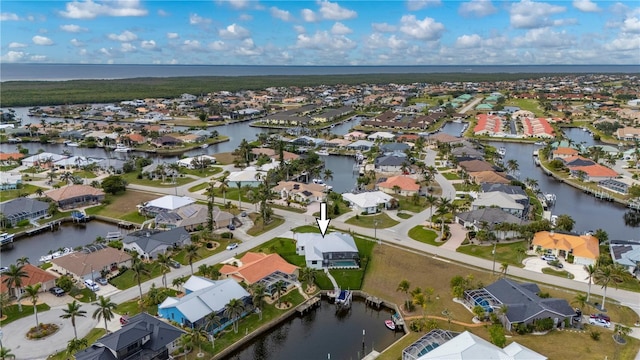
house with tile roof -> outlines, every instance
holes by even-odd
[[[499,173],[495,171],[479,171],[477,172],[472,172],[468,173],[470,179],[474,182],[480,184],[508,184],[511,182],[503,174],[505,173]]]
[[[10,164],[16,162],[18,162],[25,157],[25,155],[21,153],[8,153],[0,152],[0,163],[6,164]]]
[[[552,158],[555,159],[564,159],[573,157],[579,155],[579,151],[576,149],[568,147],[559,147],[552,151]]]
[[[44,195],[57,203],[60,208],[67,209],[75,208],[90,205],[94,205],[100,203],[104,200],[105,194],[103,190],[86,185],[70,185],[68,186],[64,186],[60,188],[51,190],[45,192]]]
[[[274,149],[266,148],[254,148],[250,151],[255,155],[259,155],[263,154],[275,160],[280,160],[279,157],[279,153],[277,153]],[[287,161],[299,159],[300,157],[299,155],[287,151],[283,151],[283,155],[284,161]]]
[[[419,192],[421,185],[417,183],[417,179],[404,175],[394,176],[387,178],[387,180],[377,184],[377,188],[382,191],[388,194],[396,194],[404,196],[411,196]]]
[[[122,240],[124,249],[128,251],[134,251],[138,253],[142,259],[152,259],[156,258],[158,254],[164,254],[169,250],[191,244],[191,238],[189,233],[182,227],[177,227],[166,231],[157,229],[144,229],[128,233]]]
[[[603,165],[597,164],[586,166],[573,166],[569,167],[570,175],[588,182],[597,182],[610,179],[614,179],[620,175],[614,170]]]
[[[503,240],[509,238],[514,238],[520,235],[520,232],[516,230],[502,231],[504,230],[495,230],[496,225],[503,223],[521,225],[525,225],[529,223],[528,221],[513,215],[500,209],[491,207],[457,213],[456,215],[455,222],[468,229],[471,229],[476,232],[482,229],[486,224],[487,230],[493,230],[497,238]]]
[[[459,169],[466,171],[468,173],[484,171],[496,171],[496,168],[490,163],[483,160],[473,159],[475,160],[460,161],[458,164]]]
[[[599,240],[592,235],[578,235],[561,233],[553,231],[542,231],[535,234],[532,243],[533,247],[542,251],[547,251],[559,257],[565,258],[569,255],[573,255],[574,259],[574,264],[587,265],[595,265],[599,255]]]
[[[239,259],[227,264],[223,265],[220,271],[222,278],[230,278],[236,281],[249,285],[260,283],[264,285],[266,294],[271,296],[276,292],[276,288],[275,284],[279,281],[284,281],[289,286],[296,284],[299,273],[299,267],[289,263],[277,254],[269,254],[252,252],[248,252]]]
[[[114,271],[118,269],[122,266],[131,267],[132,257],[124,251],[105,246],[104,248],[98,249],[87,249],[71,253],[51,260],[52,270],[63,275],[68,275],[81,282],[86,279],[96,279],[101,277],[100,272],[102,270]]]
[[[22,285],[19,290],[17,287],[8,288],[6,281],[7,277],[6,275],[0,275],[0,293],[7,293],[11,296],[19,297],[20,293],[24,294],[24,288],[28,286],[34,286],[41,283],[41,292],[45,292],[49,289],[55,286],[56,276],[40,268],[30,264],[25,264],[21,269],[28,275],[22,279]]]
[[[280,194],[280,199],[299,202],[305,204],[309,204],[313,202],[321,202],[326,199],[327,189],[325,185],[311,183],[307,184],[293,181],[280,181],[276,186],[272,188],[272,191]]]
[[[239,283],[232,279],[212,280],[196,276],[192,276],[184,285],[186,294],[181,297],[167,297],[158,307],[159,316],[165,319],[176,322],[186,327],[194,328],[205,325],[205,318],[210,314],[214,313],[219,316],[221,325],[212,329],[206,329],[215,334],[232,324],[232,320],[223,314],[226,306],[231,299],[241,300],[245,305],[245,311],[240,315],[240,319],[250,313],[253,309],[251,301],[251,296]]]

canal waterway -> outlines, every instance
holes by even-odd
[[[283,322],[246,344],[227,358],[234,360],[245,360],[330,359],[360,359],[373,350],[380,352],[389,346],[404,334],[400,332],[393,332],[385,327],[384,321],[390,319],[391,314],[390,310],[374,310],[366,306],[363,301],[356,299],[353,303],[350,311],[344,314],[339,315],[335,313],[335,305],[322,301],[319,308],[301,317],[293,317]]]

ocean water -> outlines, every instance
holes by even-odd
[[[640,73],[640,65],[506,65],[498,66],[494,65],[444,66],[241,66],[209,65],[126,65],[116,64],[112,65],[98,64],[14,64],[0,63],[0,81],[34,81],[38,80],[51,81],[89,79],[115,79],[147,77],[227,76],[295,75],[336,75],[359,74],[395,74],[418,73],[598,73]]]

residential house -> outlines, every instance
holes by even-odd
[[[30,264],[25,264],[21,269],[28,275],[22,279],[22,285],[19,290],[16,286],[9,289],[5,281],[8,277],[5,275],[0,275],[0,293],[7,293],[11,296],[19,297],[22,293],[24,296],[24,288],[28,286],[34,286],[41,283],[41,292],[44,292],[55,286],[56,276],[40,268]]]
[[[158,315],[170,321],[174,321],[184,326],[193,328],[205,325],[207,315],[214,313],[221,318],[221,325],[212,329],[206,329],[214,334],[222,330],[231,324],[233,319],[229,319],[224,313],[225,308],[231,299],[241,300],[245,305],[245,311],[240,315],[243,317],[250,313],[252,309],[251,296],[241,285],[232,279],[216,280],[211,280],[204,278],[195,276],[191,276],[187,282],[183,286],[186,294],[181,297],[169,297],[158,306]]]
[[[486,230],[493,230],[497,237],[499,239],[503,240],[509,238],[513,238],[519,235],[519,231],[513,230],[497,230],[496,225],[505,223],[509,224],[524,225],[529,222],[497,208],[490,207],[458,213],[456,215],[455,222],[476,232],[482,230],[486,224]]]
[[[354,140],[358,140],[365,139],[367,135],[365,133],[358,131],[354,131],[343,135],[343,137],[344,139],[353,141]]]
[[[628,192],[630,185],[622,181],[620,181],[612,179],[608,179],[606,180],[601,180],[598,182],[598,186],[621,194],[626,195]]]
[[[279,160],[280,155],[274,149],[266,148],[254,148],[250,150],[254,155],[258,156],[263,154],[269,157],[274,160]],[[300,157],[299,155],[287,151],[283,151],[283,159],[285,162],[299,159]]]
[[[469,179],[478,184],[484,184],[482,183],[491,184],[509,184],[511,181],[504,176],[502,172],[490,171],[479,171],[477,172],[472,172],[468,173]]]
[[[511,214],[522,219],[526,214],[526,210],[524,205],[517,201],[523,199],[521,195],[512,195],[497,191],[492,192],[482,193],[477,194],[478,197],[472,202],[471,206],[472,210],[476,210],[484,208],[494,207]]]
[[[20,187],[22,183],[22,174],[18,172],[4,172],[0,171],[0,191],[5,190],[11,190],[16,189]]]
[[[0,152],[0,164],[9,165],[10,165],[21,162],[19,161],[25,157],[25,155],[21,153],[8,153]]]
[[[208,212],[208,206],[201,204],[191,204],[172,210],[159,212],[155,217],[156,227],[167,229],[171,229],[181,227],[190,232],[206,227],[209,219]],[[233,223],[234,225],[239,226],[242,224],[235,215],[223,210],[214,205],[211,217],[213,221],[213,225],[214,229],[223,228]]]
[[[3,225],[11,224],[11,226],[16,226],[18,222],[24,220],[35,221],[48,215],[49,203],[31,198],[19,197],[2,203],[0,203],[0,213],[2,213],[4,217],[2,220],[4,224]]]
[[[122,266],[131,267],[132,257],[124,251],[105,246],[97,246],[90,249],[86,248],[51,260],[52,270],[62,275],[68,275],[81,282],[86,279],[96,279],[101,277],[101,270],[116,271]]]
[[[379,171],[384,172],[399,172],[404,168],[408,168],[410,164],[409,160],[405,157],[398,156],[392,155],[385,156],[381,156],[375,159],[375,166]]]
[[[231,172],[227,178],[228,182],[228,186],[231,188],[236,188],[239,184],[241,188],[247,186],[253,188],[257,187],[261,184],[260,177],[266,175],[266,172],[258,170],[252,167],[244,170]]]
[[[291,181],[280,181],[272,190],[272,191],[280,194],[280,198],[284,200],[298,202],[306,205],[315,202],[323,202],[326,198],[326,189],[325,185],[312,183],[307,184]]]
[[[388,155],[396,153],[403,153],[411,147],[408,144],[404,143],[393,142],[391,143],[387,143],[383,144],[380,146],[380,150],[383,154]]]
[[[483,160],[474,159],[474,160],[461,161],[458,163],[459,169],[461,169],[468,173],[478,172],[485,171],[496,171],[497,169],[490,163]]]
[[[426,138],[428,144],[440,144],[438,143],[447,144],[454,144],[462,142],[466,139],[459,137],[454,136],[441,132],[439,132],[439,133],[427,135]]]
[[[370,192],[364,192],[355,194],[353,193],[343,193],[342,198],[349,203],[349,206],[358,213],[363,214],[374,214],[380,211],[380,209],[386,209],[390,207],[391,203],[394,198],[382,191],[374,191]]]
[[[458,157],[460,156],[478,159],[482,159],[485,157],[484,156],[483,152],[473,147],[468,145],[463,145],[465,146],[460,146],[454,147],[451,149],[451,153],[454,157]]]
[[[564,159],[573,157],[579,155],[579,151],[576,149],[568,147],[559,147],[552,151],[552,158],[555,159]]]
[[[53,163],[67,157],[68,156],[51,153],[43,152],[23,159],[21,161],[22,166],[31,167],[37,166],[42,167],[48,167],[53,166]]]
[[[537,250],[549,252],[559,257],[566,258],[571,254],[574,259],[573,263],[581,265],[595,265],[599,255],[599,240],[592,235],[577,235],[560,233],[553,231],[543,231],[535,233],[532,243],[533,247]]]
[[[630,127],[626,126],[628,127],[619,128],[616,130],[615,135],[618,139],[618,140],[629,141],[633,141],[637,139],[640,139],[640,128],[636,128]]]
[[[180,339],[185,331],[143,312],[132,317],[118,330],[102,337],[89,347],[75,354],[75,360],[165,360],[171,358],[170,354],[180,347]]]
[[[623,266],[633,275],[640,278],[640,240],[609,240],[609,248],[611,256],[614,262]]]
[[[211,165],[216,163],[216,158],[212,156],[206,155],[199,155],[199,156],[184,158],[177,161],[177,165],[191,169],[201,169],[209,167]]]
[[[367,151],[371,150],[371,149],[374,145],[375,144],[371,141],[365,140],[358,140],[354,142],[348,145],[347,144],[347,148],[352,150]]]
[[[44,193],[44,195],[57,203],[60,208],[67,209],[92,205],[100,203],[104,200],[105,194],[101,189],[86,185],[69,185],[56,189],[50,190]]]
[[[174,211],[182,207],[193,204],[197,201],[191,197],[183,196],[166,195],[156,199],[137,205],[138,212],[146,216],[152,217],[156,216],[159,212],[167,212]]]
[[[158,147],[171,147],[181,145],[183,142],[179,139],[175,137],[168,135],[164,135],[162,136],[152,140],[151,143],[152,144]]]
[[[517,202],[522,204],[525,209],[525,213],[527,213],[530,205],[530,201],[528,195],[522,187],[513,185],[508,185],[501,183],[480,183],[482,192],[487,193],[495,191],[501,192],[509,195],[513,197]]]
[[[402,175],[400,176],[395,176],[387,178],[387,180],[377,184],[377,188],[382,191],[388,194],[397,194],[408,197],[418,193],[421,187],[419,183],[414,178],[407,176]]]
[[[371,141],[375,141],[379,140],[384,141],[389,141],[393,140],[396,136],[392,133],[388,132],[375,132],[367,136],[367,139]]]
[[[191,243],[191,238],[188,232],[182,227],[178,227],[167,231],[152,229],[144,229],[132,232],[127,234],[122,241],[124,249],[128,251],[134,251],[138,253],[142,259],[156,259],[158,254],[163,254],[172,249],[182,247]]]
[[[570,174],[574,177],[583,179],[584,181],[591,182],[597,182],[605,180],[614,179],[620,175],[614,170],[605,166],[598,164],[593,165],[585,166],[573,166],[569,167]]]
[[[331,268],[359,268],[360,258],[359,259],[358,249],[352,236],[348,234],[339,232],[330,232],[323,237],[320,233],[301,233],[297,235],[296,254],[305,256],[305,262],[308,267],[316,269]]]
[[[514,324],[532,324],[536,319],[552,318],[555,326],[563,326],[565,319],[572,319],[575,315],[575,311],[566,300],[555,298],[542,298],[538,295],[541,291],[536,283],[520,283],[507,278],[503,278],[481,289],[464,291],[464,300],[467,305],[472,308],[477,305],[483,306],[487,312],[493,312],[506,306],[506,313],[499,317],[507,331],[511,331]]]
[[[276,292],[276,282],[283,281],[288,287],[297,284],[299,272],[299,267],[289,263],[277,254],[268,254],[262,253],[248,252],[240,258],[226,264],[219,270],[223,278],[230,278],[248,285],[259,283],[265,285],[265,293],[271,296]]]

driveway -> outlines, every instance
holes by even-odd
[[[555,269],[558,270],[565,270],[575,276],[573,280],[585,283],[587,283],[587,274],[583,267],[583,265],[571,264],[561,259],[560,260],[561,264],[563,265],[563,269]],[[542,268],[553,268],[552,266],[548,265],[546,261],[536,256],[537,257],[530,257],[523,260],[524,268],[526,270],[542,273]]]

